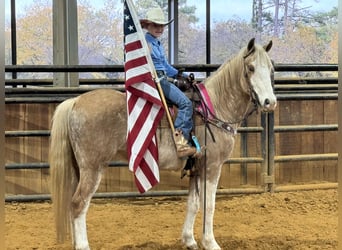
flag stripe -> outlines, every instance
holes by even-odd
[[[126,47],[128,44],[132,44],[135,43],[137,45],[141,44],[140,48],[143,48],[143,44],[140,39],[140,38],[137,33],[138,32],[133,32],[135,33],[128,34],[125,36],[125,50],[127,50],[131,47]]]
[[[155,170],[158,170],[158,168],[154,169],[155,168],[150,168],[150,165],[146,162],[147,158],[145,158],[141,161],[140,168],[146,177],[149,181],[151,185],[154,185],[158,183],[159,181],[155,176],[154,174]],[[147,153],[149,152],[148,150]]]
[[[140,57],[128,61],[126,62],[125,67],[127,69],[126,73],[129,78],[133,77],[138,75],[145,74],[148,72],[150,72],[148,67],[146,66],[147,62],[146,58],[144,57]]]
[[[145,86],[141,88],[140,86],[133,86],[135,87],[126,88],[126,89],[135,95],[139,96],[149,101],[150,102],[155,104],[159,106],[160,105],[162,105],[160,100],[158,92],[155,92],[153,88],[149,87],[148,84],[145,84]],[[151,91],[147,93],[146,93],[147,91]]]
[[[153,122],[158,114],[159,109],[154,108],[150,109],[151,107],[152,106],[144,105],[144,109],[140,110],[135,109],[135,111],[140,111],[140,114],[136,114],[132,111],[132,118],[136,117],[135,123],[133,125],[130,129],[130,134],[131,138],[134,138],[132,142],[133,143],[132,147],[132,151],[134,152],[138,152],[137,158],[138,157],[142,157],[141,152],[139,152],[139,149],[142,148],[147,147],[149,142],[154,134],[145,135],[144,131],[152,130],[154,125]],[[133,170],[137,167],[134,163]],[[149,121],[148,121],[144,119],[149,119]]]
[[[139,50],[143,48],[142,44],[140,40],[136,40],[139,38],[136,36],[131,36],[129,41],[126,39],[125,49],[126,53],[137,51],[140,51],[141,54],[141,51]],[[142,51],[144,51],[143,49]]]
[[[159,123],[163,115],[163,108],[158,91],[152,77],[152,72],[154,69],[150,55],[142,30],[131,0],[125,0],[124,4],[125,62],[124,68],[125,70],[125,81],[127,108],[128,115],[127,120],[127,149],[129,161],[129,169],[135,174],[135,183],[140,193],[145,192],[151,188],[159,182],[158,149],[157,141],[155,135]]]

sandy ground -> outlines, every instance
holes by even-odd
[[[235,196],[218,196],[214,225],[215,236],[222,249],[262,249],[282,249],[286,250],[295,249],[337,249],[337,223],[338,219],[337,198],[337,189],[323,190]],[[88,215],[88,230],[90,245],[93,250],[107,250],[118,249],[122,250],[137,249],[165,250],[186,249],[181,245],[180,235],[185,214],[186,198],[182,197],[168,198],[147,198],[131,199],[93,200]],[[60,245],[56,244],[51,204],[47,202],[40,203],[7,203],[5,207],[6,214],[5,237],[6,249],[72,249],[70,242]],[[196,240],[200,240],[202,229],[202,219],[200,214],[195,230]]]

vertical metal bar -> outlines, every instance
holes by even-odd
[[[274,180],[275,182],[274,173],[274,166],[275,148],[275,144],[274,123],[274,112],[270,112],[272,113],[267,113],[268,122],[267,125],[267,138],[268,136],[267,143],[267,161],[268,159],[267,166],[267,174],[271,179],[273,181],[268,181],[268,191],[273,192],[274,192]],[[274,86],[275,82],[274,75],[274,71],[272,71],[271,76],[271,82],[273,90],[274,92]],[[272,60],[272,64],[274,65],[274,63]]]
[[[179,59],[178,50],[179,52],[178,46],[179,34],[178,5],[178,0],[172,0],[168,2],[168,7],[169,19],[174,19],[174,20],[169,26],[169,31],[168,29],[169,35],[168,43],[169,49],[169,58],[170,64],[177,64],[179,63]]]
[[[269,176],[274,180],[274,167],[275,147],[275,143],[274,124],[274,112],[271,112],[267,114],[268,116],[268,122],[267,126],[268,130],[268,176]],[[268,186],[268,188],[270,192],[274,192],[274,183],[269,183]]]
[[[338,242],[338,249],[342,249],[342,193],[342,157],[341,159],[342,151],[342,140],[338,140],[338,196],[338,210],[339,214],[338,218],[338,239],[340,239]],[[342,46],[338,46],[338,64],[339,62],[338,71],[338,96],[341,97],[342,95]],[[338,15],[339,19],[338,24],[338,30],[342,31],[342,12],[341,1],[339,1]],[[342,138],[342,115],[340,111],[338,113],[338,127],[339,125],[338,134],[338,138]],[[342,110],[342,102],[341,98],[338,98],[338,110]],[[342,32],[338,32],[338,37],[339,41],[342,41]]]
[[[16,9],[15,0],[11,0],[11,61],[12,65],[17,65],[17,35],[16,26]],[[17,79],[17,72],[12,72],[12,79]]]
[[[248,137],[248,133],[241,133],[240,136],[241,139],[240,144],[240,154],[243,158],[248,156],[248,148],[247,143]],[[247,164],[248,163],[244,162],[240,164],[241,173],[240,176],[240,181],[243,185],[247,184],[248,179],[247,174]],[[247,121],[245,119],[241,124],[242,127],[247,127],[248,125]]]
[[[5,93],[5,52],[5,39],[1,39],[0,44],[0,135],[0,194],[0,249],[5,249],[5,203],[4,205],[5,197]],[[5,34],[5,1],[0,1],[0,32],[2,38]]]
[[[211,22],[211,15],[210,0],[206,0],[206,64],[210,64],[211,62],[211,28],[210,30]],[[208,71],[206,72],[207,76],[211,73]]]
[[[268,144],[267,139],[268,141],[267,128],[267,116],[265,113],[261,113],[261,124],[262,128],[261,137],[261,152],[263,160],[261,167],[261,176],[262,180],[261,182],[263,186],[264,190],[264,192],[267,192],[268,190],[268,186],[265,182],[265,178],[268,174]]]
[[[210,18],[210,0],[206,0],[206,38],[207,36],[206,43],[206,60],[207,64],[210,64]],[[206,194],[207,190],[206,185],[207,175],[206,177],[207,171],[207,162],[205,157],[205,165],[203,171],[204,171],[203,194],[203,217],[202,234],[205,235],[206,231],[206,201],[207,203]],[[207,75],[209,75],[209,73],[207,70]],[[206,158],[206,153],[205,156]]]

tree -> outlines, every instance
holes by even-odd
[[[17,29],[17,49],[16,47],[17,55],[17,64],[26,65],[47,65],[52,64],[53,59],[52,34],[52,9],[51,2],[47,0],[35,0],[32,5],[26,8],[25,15],[18,15],[16,27]],[[7,23],[5,40],[6,54],[6,63],[10,64],[11,57],[10,50],[11,43],[10,42],[10,23]],[[51,74],[41,73],[37,74],[27,73],[20,73],[17,77],[30,77],[32,78],[51,77]]]
[[[251,23],[235,18],[219,22],[214,22],[211,28],[212,50],[211,63],[222,63],[238,51],[251,37],[257,37],[259,43],[272,39],[275,43],[272,53],[277,62],[299,63],[318,62],[337,62],[337,7],[328,12],[311,13],[309,8],[300,6],[301,0],[252,0],[253,8],[253,15]],[[104,0],[94,8],[94,2],[90,0],[78,0],[79,38],[79,52],[80,64],[123,64],[123,17],[121,0]],[[52,64],[52,7],[51,0],[34,0],[28,7],[25,13],[17,18],[17,38],[18,64]],[[206,51],[206,30],[204,26],[198,25],[198,19],[195,14],[196,5],[188,5],[186,0],[179,0],[179,63],[205,63]],[[147,9],[156,4],[160,5],[167,14],[167,0],[141,0],[135,1],[139,17],[145,17]],[[6,51],[6,63],[10,65],[10,24],[6,22],[6,33],[5,37]],[[117,74],[93,74],[89,77],[117,77]],[[162,42],[167,45],[167,32],[165,32]]]
[[[122,26],[123,15],[120,2],[119,1],[107,0],[104,3],[103,7],[96,9],[90,4],[88,0],[80,0],[78,7],[79,50],[80,64],[123,64],[123,24]]]
[[[326,61],[325,54],[326,49],[325,45],[322,40],[318,38],[315,30],[311,27],[303,26],[299,26],[296,30],[292,32],[288,32],[287,35],[281,38],[273,38],[274,44],[274,50],[271,51],[272,57],[276,62],[281,63],[315,63],[324,57],[324,61]]]
[[[338,63],[338,31],[336,30],[332,36],[329,44],[327,44],[326,49],[326,62],[336,64]]]
[[[53,56],[52,47],[52,7],[48,0],[35,0],[31,7],[26,9],[26,14],[18,19],[17,26],[17,60],[18,64],[52,64],[52,54]]]
[[[215,23],[212,29],[212,37],[211,62],[220,64],[224,62],[233,55],[237,53],[242,47],[247,45],[248,41],[255,36],[255,31],[251,25],[241,20],[232,19],[222,22]]]

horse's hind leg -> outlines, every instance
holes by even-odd
[[[80,179],[75,193],[72,199],[72,212],[73,216],[72,221],[73,239],[73,243],[76,250],[86,250],[90,249],[88,241],[86,223],[86,217],[87,213],[90,203],[92,197],[96,191],[100,183],[101,179],[101,172],[97,169],[89,169],[80,171]]]
[[[183,224],[182,239],[183,243],[185,244],[188,249],[198,249],[197,243],[196,242],[194,238],[194,225],[196,216],[199,209],[199,202],[198,187],[199,189],[198,182],[198,176],[194,176],[190,177],[190,183],[188,199],[187,204],[187,211],[184,226]]]

